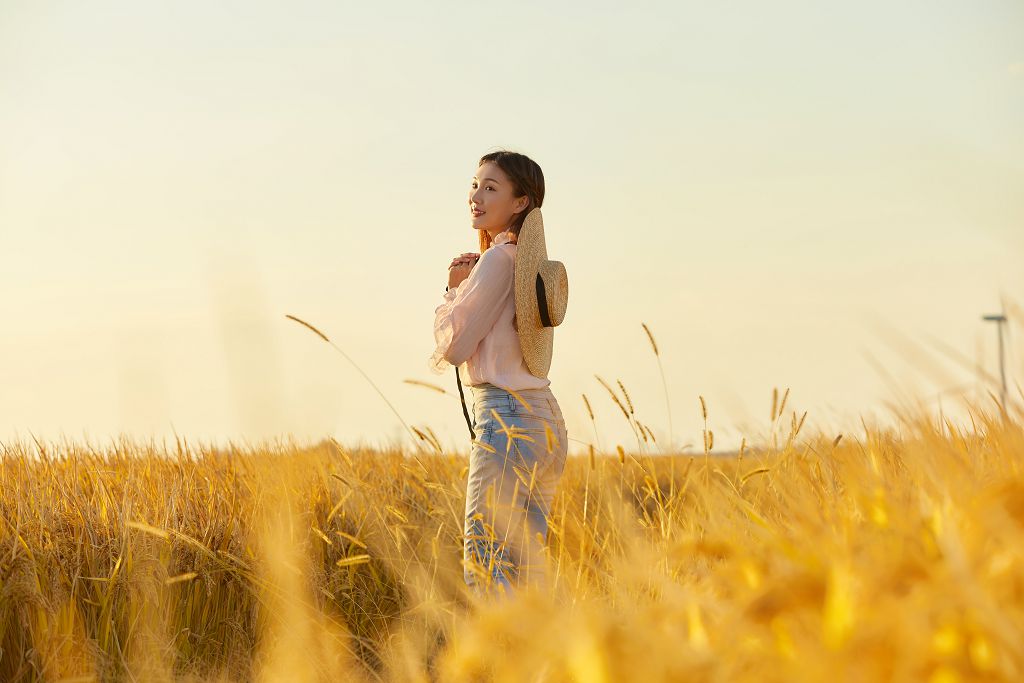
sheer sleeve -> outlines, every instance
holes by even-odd
[[[511,255],[497,245],[486,250],[470,273],[469,277],[457,287],[446,292],[443,303],[435,309],[434,332],[436,347],[427,364],[435,374],[441,374],[451,365],[461,365],[475,352],[480,342],[492,328],[500,315],[504,303],[513,286],[514,260]]]

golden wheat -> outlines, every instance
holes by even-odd
[[[805,433],[805,416],[792,415],[791,437],[782,448],[741,444],[739,456],[651,458],[618,446],[608,455],[588,444],[585,458],[569,458],[553,512],[547,546],[553,579],[550,591],[524,590],[512,599],[478,599],[465,590],[462,564],[465,454],[354,451],[331,439],[312,445],[281,443],[219,449],[182,443],[169,450],[123,439],[103,448],[72,443],[2,444],[0,515],[0,680],[135,680],[568,681],[665,681],[699,679],[745,681],[889,680],[898,681],[1019,681],[1024,673],[1024,434],[1019,409],[971,407],[972,428],[904,414],[902,431],[866,429],[862,437]],[[788,389],[778,404],[773,394],[772,422],[784,411]],[[523,472],[516,485],[531,487],[531,474]]]

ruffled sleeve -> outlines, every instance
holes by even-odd
[[[495,247],[486,250],[470,273],[469,277],[456,287],[445,292],[443,303],[435,309],[434,329],[435,349],[428,362],[428,367],[436,374],[443,374],[450,365],[461,365],[474,353],[482,340],[491,329],[500,315],[503,305],[513,286],[514,262],[513,255]]]
[[[445,292],[443,303],[435,309],[434,332],[436,347],[428,363],[431,370],[436,374],[443,374],[451,364],[444,357],[444,351],[450,347],[453,336],[453,326],[450,311],[459,288],[467,281],[463,281],[458,287],[450,288]]]

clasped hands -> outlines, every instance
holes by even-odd
[[[480,257],[480,253],[466,252],[453,259],[449,267],[448,288],[453,289],[469,277],[471,271]]]

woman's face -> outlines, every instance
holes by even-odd
[[[506,174],[494,162],[487,162],[479,167],[471,181],[468,202],[474,229],[487,230],[492,237],[509,228],[515,216],[527,206],[529,199],[525,196],[514,198],[513,186]]]

